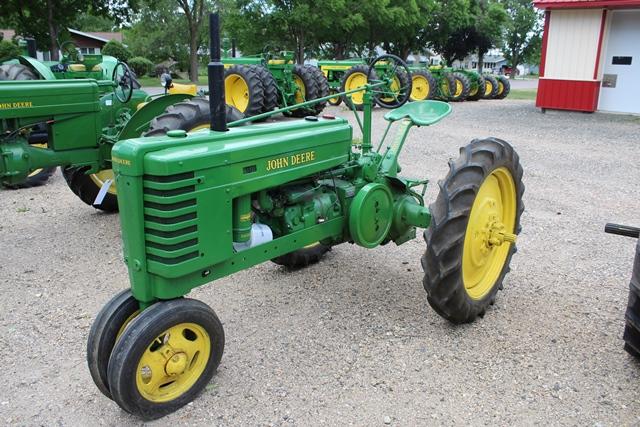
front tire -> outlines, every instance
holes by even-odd
[[[117,342],[109,359],[108,374],[109,387],[115,402],[126,411],[147,420],[156,419],[173,412],[191,401],[202,392],[213,376],[221,360],[224,350],[225,338],[222,325],[215,312],[205,304],[196,300],[182,298],[168,301],[157,302],[139,314],[135,321],[126,328]]]
[[[424,234],[427,249],[421,261],[425,273],[423,282],[429,303],[436,312],[453,323],[467,323],[484,314],[489,305],[493,303],[497,292],[502,286],[512,256],[516,250],[514,239],[520,231],[520,218],[524,208],[522,197],[524,186],[522,179],[523,172],[517,153],[507,142],[493,138],[473,141],[461,150],[461,155],[455,162],[449,161],[450,170],[445,180],[439,183],[440,191],[436,200],[430,207],[432,222]]]

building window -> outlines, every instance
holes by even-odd
[[[96,49],[92,47],[87,48],[85,47],[79,49],[82,54],[96,54]]]

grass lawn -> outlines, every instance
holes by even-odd
[[[512,89],[506,99],[523,100],[535,100],[537,93],[537,89]]]

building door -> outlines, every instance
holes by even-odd
[[[640,11],[613,11],[610,23],[610,29],[604,56],[602,85],[600,90],[599,105],[599,110],[618,112],[636,113],[640,114]]]

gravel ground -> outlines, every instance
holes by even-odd
[[[213,306],[224,323],[227,339],[226,351],[217,375],[200,398],[155,424],[234,425],[414,425],[419,424],[468,425],[636,425],[640,423],[640,364],[622,350],[623,319],[634,248],[633,240],[603,234],[603,224],[609,220],[638,225],[640,119],[626,116],[556,112],[540,113],[530,102],[506,100],[456,104],[452,116],[432,128],[415,128],[404,148],[404,174],[432,178],[427,200],[435,200],[438,180],[446,175],[448,158],[457,156],[459,147],[475,137],[494,135],[511,142],[520,154],[525,172],[525,211],[518,253],[494,308],[473,324],[455,327],[440,318],[426,303],[419,260],[425,248],[422,239],[370,250],[346,244],[335,248],[321,264],[292,273],[269,262],[197,290],[191,295]],[[118,216],[100,213],[77,200],[57,173],[47,186],[19,191],[0,191],[0,235],[5,259],[0,265],[0,342],[4,348],[0,373],[0,421],[13,425],[140,425],[97,391],[85,364],[85,343],[92,319],[107,299],[129,284],[122,261]],[[374,112],[376,134],[382,135],[384,110]],[[349,115],[339,107],[328,111]]]

